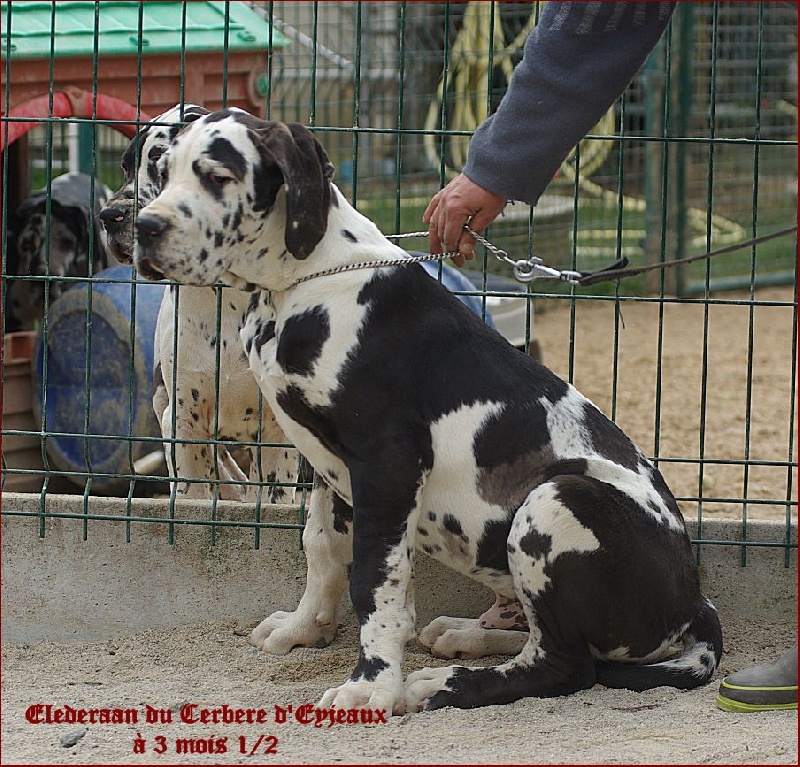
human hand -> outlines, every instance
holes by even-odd
[[[473,259],[476,240],[463,228],[466,223],[477,233],[482,233],[489,224],[502,212],[507,202],[506,198],[497,195],[477,185],[463,174],[459,174],[441,190],[433,196],[424,213],[422,220],[429,228],[429,247],[432,254],[446,252],[459,252],[452,259],[456,265],[462,266],[465,259]]]

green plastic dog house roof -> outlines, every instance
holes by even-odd
[[[99,56],[158,53],[218,51],[226,48],[230,51],[244,51],[283,47],[290,42],[243,2],[140,2],[136,0],[101,0],[98,5],[92,0],[61,0],[57,2],[34,0],[13,0],[0,3],[1,18],[0,49],[3,59],[19,60],[79,56],[93,56],[96,43]]]

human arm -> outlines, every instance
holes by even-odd
[[[430,252],[458,251],[469,259],[474,256],[475,240],[462,229],[467,220],[474,231],[481,232],[500,214],[507,200],[519,200],[534,206],[571,149],[593,128],[630,82],[664,32],[674,9],[674,2],[546,2],[537,25],[526,42],[522,60],[516,68],[498,109],[479,126],[472,139],[464,171],[433,197],[422,218],[429,227]]]

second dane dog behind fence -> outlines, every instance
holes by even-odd
[[[349,204],[332,181],[333,167],[316,137],[301,125],[262,121],[238,111],[221,111],[198,118],[177,135],[159,163],[165,183],[160,194],[138,217],[135,262],[142,275],[198,286],[226,283],[255,289],[241,334],[252,369],[281,426],[315,468],[315,484],[303,538],[308,565],[307,588],[296,610],[269,615],[253,632],[250,640],[264,651],[283,653],[298,645],[320,646],[335,636],[340,599],[348,585],[360,628],[360,654],[350,678],[322,695],[321,706],[382,708],[396,712],[453,705],[466,708],[573,692],[596,684],[641,690],[662,685],[689,689],[711,680],[723,650],[717,610],[700,592],[698,571],[680,509],[658,470],[617,426],[569,384],[509,344],[416,265]],[[404,645],[414,634],[413,557],[420,550],[521,605],[529,626],[516,656],[494,668],[449,667],[414,671],[404,682],[401,667]],[[451,655],[491,647],[495,630],[443,617],[423,638],[451,631]],[[383,265],[352,268],[378,259]]]
[[[42,324],[45,313],[45,299],[50,303],[73,284],[69,278],[87,278],[108,266],[105,235],[97,220],[98,213],[112,191],[98,179],[82,173],[72,172],[57,177],[47,186],[34,192],[10,214],[8,222],[8,251],[6,271],[10,278],[6,298],[5,333],[26,329]]]
[[[266,402],[259,397],[259,391],[242,350],[239,334],[250,296],[236,289],[222,289],[221,298],[213,287],[183,287],[178,294],[173,285],[164,294],[157,321],[154,355],[155,359],[153,404],[165,442],[164,450],[170,476],[186,480],[179,485],[179,492],[188,497],[212,497],[214,479],[221,478],[220,497],[252,501],[261,482],[267,483],[265,499],[271,502],[292,502],[298,476],[300,456],[297,450],[284,444],[288,441]],[[156,163],[182,125],[209,112],[196,105],[177,105],[141,128],[126,150],[121,162],[125,178],[123,186],[110,198],[99,214],[107,233],[109,250],[123,263],[131,263],[133,247],[133,223],[137,212],[159,195],[162,180]],[[246,444],[244,448],[218,446],[216,454],[212,442],[217,439]],[[275,445],[257,447],[256,442]]]

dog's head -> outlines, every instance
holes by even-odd
[[[121,166],[124,176],[123,185],[113,195],[100,212],[100,219],[107,233],[109,251],[121,263],[132,263],[134,239],[134,220],[139,210],[155,199],[161,190],[161,177],[158,168],[158,162],[174,137],[185,123],[191,122],[208,113],[205,108],[192,104],[178,105],[156,117],[149,123],[140,129],[122,155]]]
[[[210,285],[222,279],[269,287],[282,274],[286,261],[307,259],[325,234],[330,204],[333,167],[325,151],[311,132],[300,124],[264,121],[236,109],[214,112],[191,123],[178,133],[160,161],[163,191],[138,217],[135,262],[140,273],[155,280],[164,276],[187,284]]]
[[[94,273],[107,265],[105,253],[105,238],[95,218],[112,192],[102,182],[82,173],[69,173],[53,179],[49,188],[36,191],[9,216],[9,245],[8,274],[25,276],[80,277],[89,275],[90,257]],[[27,327],[42,316],[44,304],[44,281],[14,280],[10,286],[8,296],[8,309],[14,326]],[[51,300],[57,297],[65,287],[60,281],[51,282],[49,294]]]

